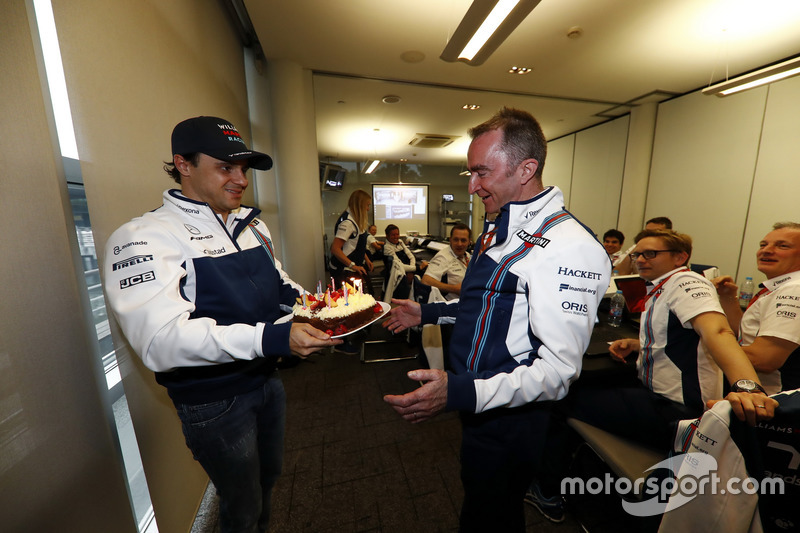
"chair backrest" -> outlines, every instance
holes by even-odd
[[[382,273],[385,284],[387,282],[390,276],[392,269],[393,261],[394,259],[392,255],[384,255],[383,259],[384,265]]]
[[[419,275],[414,275],[413,288],[414,300],[418,303],[422,304],[424,303],[428,303],[431,291],[431,287],[421,282],[421,279]]]

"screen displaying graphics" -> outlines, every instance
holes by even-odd
[[[372,184],[374,219],[379,234],[383,234],[387,224],[394,224],[398,226],[402,235],[411,232],[416,232],[421,235],[428,234],[428,185]]]

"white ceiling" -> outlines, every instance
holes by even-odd
[[[800,53],[800,0],[543,0],[483,65],[476,67],[442,61],[439,56],[470,4],[470,0],[243,0],[267,59],[290,59],[313,72],[319,155],[337,160],[363,161],[369,158],[416,163],[463,165],[468,141],[466,130],[488,118],[503,105],[526,109],[539,119],[548,139],[554,139],[623,114],[633,104],[656,101],[693,91],[714,82],[743,73]],[[458,135],[458,140],[446,148],[416,148],[408,145],[416,133]],[[402,60],[403,53],[411,51],[424,54],[424,60],[413,63]],[[531,67],[534,72],[524,75],[508,74],[511,66]],[[568,29],[578,26],[584,31],[579,39],[567,38]],[[388,94],[401,97],[399,104],[385,104],[380,100]],[[480,104],[478,112],[461,110],[462,104]]]

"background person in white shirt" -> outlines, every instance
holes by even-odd
[[[448,301],[458,298],[460,294],[461,284],[471,257],[467,250],[471,242],[471,230],[467,225],[459,223],[453,226],[450,233],[449,246],[439,251],[431,260],[421,280],[424,284],[438,288]]]
[[[383,249],[384,243],[376,238],[377,229],[376,225],[373,224],[368,227],[367,241],[367,249],[366,251],[367,255],[373,262],[383,257]]]
[[[387,241],[384,245],[384,256],[391,256],[394,260],[398,260],[403,266],[403,268],[407,275],[407,281],[410,283],[415,273],[422,273],[429,263],[423,261],[417,266],[415,256],[402,240],[400,236],[399,228],[395,224],[391,224],[386,227],[385,233]]]
[[[800,224],[792,222],[783,222],[774,224],[774,229],[761,240],[756,256],[758,268],[768,279],[761,284],[762,289],[752,300],[746,311],[740,309],[737,295],[738,289],[731,276],[722,276],[713,280],[729,323],[761,379],[762,384],[769,394],[800,388]]]

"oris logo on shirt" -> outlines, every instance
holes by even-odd
[[[153,271],[149,271],[147,272],[120,280],[120,288],[124,289],[146,282],[150,281],[154,281],[156,278]]]
[[[567,301],[562,301],[561,304],[562,309],[570,313],[574,314],[585,315],[588,311],[588,305],[575,302]]]
[[[778,317],[788,318],[792,319],[796,318],[797,314],[795,312],[784,310],[780,310],[776,313]]]
[[[695,292],[691,294],[692,298],[701,298],[710,297],[711,293],[707,291],[702,291],[698,292]]]

